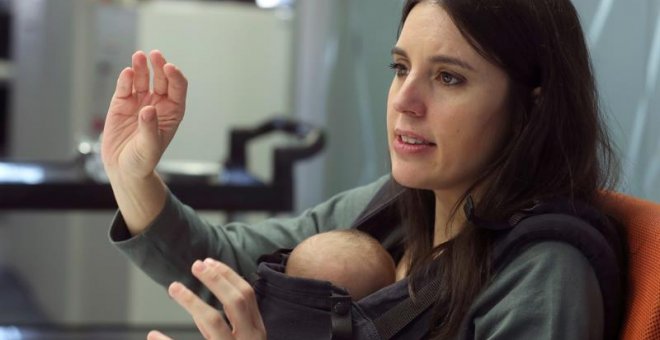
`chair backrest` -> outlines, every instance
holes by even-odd
[[[626,340],[655,340],[660,339],[660,204],[619,193],[610,192],[603,195],[603,200],[605,213],[609,215],[623,225],[628,247],[628,288],[627,305],[622,326],[621,339]]]

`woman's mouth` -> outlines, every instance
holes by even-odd
[[[425,140],[409,136],[401,135],[399,137],[403,143],[414,145],[420,145],[427,144],[431,144],[431,143]]]
[[[417,134],[411,132],[399,131],[395,131],[395,139],[393,145],[394,150],[398,153],[403,154],[416,154],[426,152],[431,150],[436,147],[436,144],[421,136]]]

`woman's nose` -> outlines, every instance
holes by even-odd
[[[424,98],[424,88],[419,79],[409,76],[399,85],[399,87],[394,89],[392,95],[394,95],[393,103],[393,107],[397,112],[413,116],[422,116],[426,114],[426,106]]]

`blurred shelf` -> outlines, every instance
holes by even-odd
[[[0,162],[0,210],[113,210],[117,208],[110,184],[95,181],[87,176],[82,169],[79,162]],[[218,184],[206,182],[200,182],[199,178],[192,176],[190,180],[180,179],[167,181],[168,188],[184,203],[198,210],[214,210],[234,212],[245,211],[285,212],[292,210],[293,203],[291,183],[273,183],[269,184],[257,183],[238,183]]]
[[[273,213],[290,212],[293,208],[293,166],[296,161],[307,158],[322,150],[324,143],[324,133],[319,128],[286,118],[275,117],[253,128],[230,130],[230,154],[221,171],[203,164],[190,163],[184,164],[170,164],[158,171],[169,172],[169,176],[164,177],[171,192],[184,203],[196,209],[207,210],[217,210],[229,212],[260,211]],[[69,162],[52,162],[36,161],[30,162],[0,161],[0,210],[97,210],[118,209],[110,185],[99,179],[99,170],[89,170],[89,156],[82,156]],[[270,183],[262,183],[247,171],[246,151],[248,142],[256,138],[275,131],[280,131],[300,138],[300,145],[274,148],[273,179]],[[103,168],[92,165],[92,169]]]

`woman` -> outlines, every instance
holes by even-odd
[[[388,139],[392,165],[392,178],[406,189],[400,212],[406,229],[405,254],[397,263],[397,279],[408,277],[413,286],[423,275],[435,275],[443,287],[442,301],[435,306],[430,334],[436,338],[463,338],[463,326],[468,324],[475,339],[597,339],[603,336],[603,301],[593,269],[579,250],[560,242],[540,242],[523,251],[500,272],[493,273],[489,259],[493,242],[491,233],[468,221],[461,208],[468,199],[474,203],[474,213],[485,221],[502,221],[538,200],[562,197],[595,205],[596,192],[607,185],[615,162],[600,118],[588,53],[575,9],[568,0],[408,0],[404,5],[399,38],[392,51],[394,76],[389,93],[387,111]],[[169,294],[189,312],[206,339],[265,339],[265,332],[251,288],[233,269],[244,275],[254,271],[256,257],[279,248],[290,248],[312,234],[351,224],[387,179],[341,194],[292,220],[270,220],[254,226],[235,225],[209,226],[173,197],[153,170],[183,117],[187,82],[181,72],[155,51],[150,56],[155,76],[151,93],[146,57],[141,51],[133,55],[133,66],[121,72],[104,129],[103,158],[120,210],[111,230],[112,240],[155,280],[169,287]],[[213,294],[222,304],[232,326],[231,330],[219,312],[206,303]],[[430,263],[439,263],[445,270],[426,274],[421,268]],[[166,338],[158,332],[151,332],[149,339]]]

